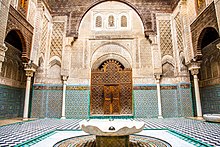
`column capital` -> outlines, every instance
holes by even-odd
[[[23,63],[24,65],[24,69],[26,72],[26,76],[29,77],[33,77],[33,73],[36,71],[37,67],[38,66],[31,61],[27,62],[29,63]]]
[[[161,76],[161,74],[157,73],[159,74],[155,73],[154,76],[156,80],[160,80]]]
[[[61,75],[61,77],[63,81],[67,81],[69,76],[67,75]]]
[[[200,67],[201,61],[191,61],[191,62],[187,64],[188,68],[190,71],[193,70],[200,69]]]
[[[198,75],[199,73],[199,69],[192,69],[190,70],[192,75]]]
[[[151,34],[145,37],[150,41],[151,44],[157,44],[157,38],[156,34]]]

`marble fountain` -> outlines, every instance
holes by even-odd
[[[154,137],[135,134],[141,132],[144,128],[145,127],[145,123],[141,121],[136,121],[132,119],[88,119],[80,122],[79,125],[81,129],[86,135],[77,136],[65,139],[60,141],[56,143],[53,147],[171,147],[171,145],[167,142],[163,140]]]
[[[220,123],[220,114],[204,114],[203,117],[206,121],[213,122],[215,122]]]
[[[145,125],[145,123],[140,121],[128,120],[121,120],[119,119],[115,120],[111,120],[111,119],[108,121],[100,119],[97,119],[93,120],[82,120],[84,121],[80,122],[80,126],[83,131],[87,133],[92,134],[96,136],[96,145],[97,147],[112,146],[112,147],[117,146],[120,144],[120,146],[128,147],[129,145],[129,135],[140,132],[142,131]]]

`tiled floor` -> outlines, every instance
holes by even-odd
[[[39,120],[34,120],[26,122],[20,122],[13,124],[0,127],[0,146],[15,146],[23,143],[32,142],[40,142],[38,141],[39,136],[46,136],[48,134],[57,130],[66,130],[64,131],[72,130],[70,131],[76,130],[80,130],[78,123],[82,120],[78,119],[65,119],[67,120],[59,119],[37,119]],[[146,130],[157,129],[167,129],[183,135],[184,136],[189,137],[193,139],[211,146],[220,146],[220,124],[214,123],[210,123],[202,121],[195,120],[182,118],[174,118],[170,119],[135,119],[140,120],[146,122],[145,128]]]

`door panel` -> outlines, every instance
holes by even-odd
[[[110,86],[104,86],[104,104],[103,106],[104,114],[120,114],[120,103],[119,105],[120,101],[119,92],[120,90],[118,85],[114,86],[112,85]]]

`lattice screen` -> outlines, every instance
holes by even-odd
[[[41,39],[40,52],[45,53],[47,40],[48,32],[48,22],[49,22],[45,16],[43,19],[43,26],[42,30]]]
[[[182,30],[182,24],[180,18],[180,14],[178,13],[174,19],[175,19],[176,29],[177,44],[178,46],[179,52],[182,51],[183,51],[183,45]]]
[[[174,56],[173,55],[173,48],[172,39],[171,28],[171,24],[170,20],[160,20],[159,22],[160,38],[160,45],[162,57],[166,55]]]
[[[52,37],[51,44],[50,53],[51,57],[56,56],[60,57],[61,59],[62,54],[63,42],[64,28],[64,24],[65,26],[64,22],[54,22],[53,25]]]

